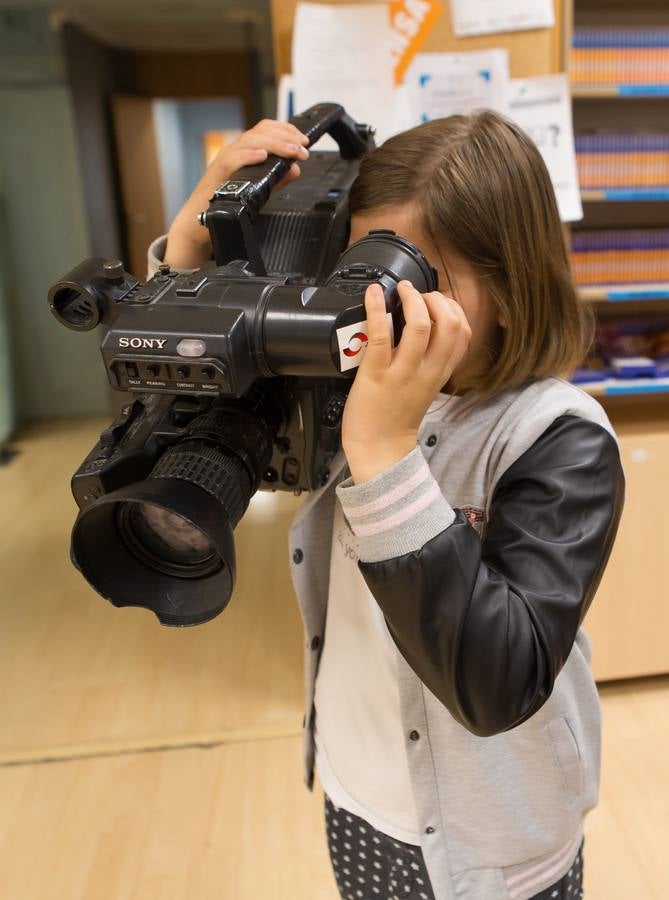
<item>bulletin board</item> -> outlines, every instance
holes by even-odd
[[[569,6],[569,0],[554,0],[555,24],[552,28],[545,28],[458,38],[453,33],[448,0],[442,0],[444,11],[435,23],[420,52],[458,52],[505,48],[509,51],[510,77],[517,78],[545,75],[564,71],[565,65],[565,6]],[[294,15],[298,0],[271,0],[271,6],[276,75],[278,80],[280,76],[291,72],[291,46]],[[324,0],[330,5],[352,2],[350,0]]]

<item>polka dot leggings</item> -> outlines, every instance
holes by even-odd
[[[376,830],[366,822],[352,813],[336,807],[326,794],[325,799],[325,819],[330,857],[338,889],[343,900],[435,900],[420,846],[396,840]],[[582,900],[583,896],[583,843],[568,873],[558,882],[535,896],[531,900]]]

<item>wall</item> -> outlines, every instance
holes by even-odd
[[[172,220],[199,180],[204,170],[202,139],[203,132],[210,130],[244,129],[244,113],[242,103],[237,98],[203,100],[154,100],[154,114],[165,209],[166,227]]]
[[[49,286],[90,253],[70,93],[65,84],[60,43],[45,11],[1,13],[0,18],[0,196],[4,209],[5,231],[2,252],[6,303],[12,328],[2,339],[12,347],[17,417],[21,420],[64,415],[108,412],[106,382],[98,350],[99,333],[75,334],[60,326],[49,312],[46,299]],[[7,408],[7,396],[1,403]]]
[[[12,366],[12,357],[10,353],[10,327],[6,280],[7,263],[5,258],[6,254],[6,239],[7,235],[2,197],[0,195],[0,449],[9,438],[13,431],[15,414],[14,403],[14,392]]]
[[[92,255],[123,259],[125,254],[115,157],[112,137],[113,133],[109,97],[115,93],[131,92],[134,69],[133,54],[111,48],[84,33],[75,25],[66,22],[61,33],[67,81],[71,93],[76,127],[77,144],[89,237]]]

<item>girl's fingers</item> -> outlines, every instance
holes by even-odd
[[[292,157],[296,156],[302,159],[307,159],[309,155],[309,151],[305,146],[299,145],[294,141],[286,141],[283,138],[272,133],[263,133],[250,131],[240,138],[240,147],[256,149],[262,149],[282,157]]]
[[[471,338],[471,329],[463,309],[455,300],[435,291],[422,295],[433,323],[429,344],[425,356],[424,362],[427,367],[433,367],[436,374],[455,366],[465,353]]]
[[[365,307],[367,319],[367,349],[362,363],[368,371],[377,371],[387,369],[392,359],[392,347],[388,322],[386,315],[386,305],[382,287],[378,284],[371,284],[367,289],[365,296]]]
[[[416,290],[409,281],[401,281],[398,285],[398,291],[402,302],[405,325],[399,345],[394,358],[394,365],[405,370],[409,374],[415,371],[422,362],[428,347],[432,325],[428,309],[420,292]]]
[[[304,145],[308,145],[309,139],[293,125],[291,123],[274,120],[263,120],[250,130],[259,133],[270,133],[283,138],[285,141]]]
[[[301,172],[299,165],[297,163],[293,163],[291,166],[289,171],[285,177],[275,186],[274,191],[286,185],[294,180],[300,176]]]
[[[309,139],[293,125],[272,120],[264,120],[250,130],[242,134],[239,140],[243,143],[249,140],[254,141],[258,138],[264,146],[269,140],[279,144],[285,144],[306,149],[309,143]]]
[[[233,150],[229,150],[222,161],[228,169],[233,170],[232,167],[238,168],[244,165],[252,164],[264,161],[268,157],[268,152],[261,148],[240,147]]]

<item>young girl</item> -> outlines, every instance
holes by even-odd
[[[623,505],[624,479],[614,430],[598,402],[565,380],[585,354],[592,325],[572,286],[565,242],[549,177],[538,150],[517,126],[491,111],[430,122],[391,138],[364,160],[350,196],[351,242],[375,228],[391,228],[417,245],[438,270],[441,290],[421,296],[407,281],[399,285],[406,323],[398,348],[391,348],[382,296],[373,285],[365,294],[369,343],[345,406],[341,449],[327,486],[309,495],[291,528],[292,571],[306,633],[305,782],[312,790],[315,764],[323,789],[330,856],[340,895],[347,900],[564,900],[582,897],[583,819],[597,803],[600,759],[600,709],[583,622],[610,554]],[[245,134],[204,178],[169,231],[149,252],[152,268],[162,256],[176,268],[196,267],[210,254],[192,214],[205,206],[212,187],[241,165],[263,160],[268,151],[306,159],[305,138],[288,124],[266,121]],[[295,163],[287,180],[300,175]]]

